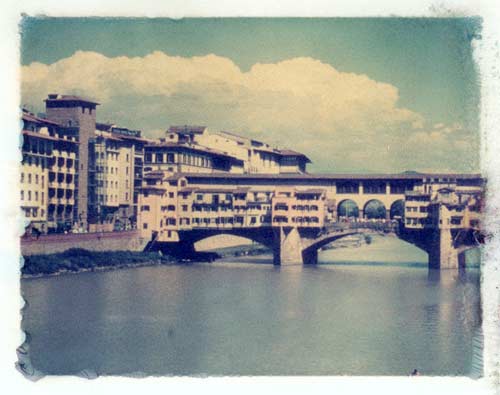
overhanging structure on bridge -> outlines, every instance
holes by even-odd
[[[345,229],[326,238],[325,231],[339,224],[397,221],[398,235],[428,252],[430,267],[449,268],[458,267],[460,251],[466,247],[465,240],[470,244],[470,238],[458,237],[465,232],[478,232],[484,180],[477,174],[290,174],[213,174],[153,172],[146,176],[139,202],[140,212],[139,227],[144,237],[149,237],[158,248],[173,248],[190,250],[195,241],[217,234],[228,233],[246,237],[272,247],[276,264],[316,262],[319,240],[333,240],[349,233]],[[383,208],[374,217],[366,209],[375,202]],[[358,209],[345,212],[340,209],[347,201]],[[396,204],[401,209],[393,210]]]

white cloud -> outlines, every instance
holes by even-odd
[[[398,171],[410,166],[417,168],[433,163],[444,168],[455,164],[439,162],[445,157],[451,160],[467,152],[470,147],[463,143],[453,144],[454,135],[461,132],[460,125],[448,125],[437,123],[427,127],[423,116],[398,104],[399,93],[397,88],[389,84],[376,81],[365,75],[341,72],[330,65],[311,58],[295,58],[272,64],[256,64],[247,72],[242,72],[230,59],[214,55],[188,58],[170,56],[162,52],[155,52],[143,57],[120,57],[110,58],[98,53],[80,51],[51,65],[35,63],[22,67],[22,88],[23,102],[39,108],[47,94],[51,92],[80,94],[94,98],[102,104],[98,112],[99,118],[142,130],[157,138],[170,124],[181,123],[204,124],[213,129],[232,130],[306,152],[317,165],[317,169],[324,171],[355,170]],[[429,145],[420,156],[413,154],[411,143],[422,149]],[[429,157],[430,153],[436,154],[439,160]]]

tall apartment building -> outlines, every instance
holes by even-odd
[[[75,222],[75,199],[78,144],[74,136],[59,133],[60,128],[58,123],[37,116],[24,110],[22,115],[23,127],[22,133],[23,137],[21,172],[21,205],[26,217],[31,220],[31,228],[39,232],[60,231],[71,229]]]
[[[96,141],[95,146],[96,170],[97,222],[101,230],[109,230],[126,229],[135,226],[136,222],[138,196],[142,180],[144,147],[149,141],[141,137],[141,132],[124,128],[120,128],[110,124],[96,123]]]
[[[88,229],[88,223],[95,223],[97,215],[96,209],[97,205],[95,194],[95,151],[96,107],[99,103],[82,97],[69,95],[49,94],[47,99],[45,99],[46,107],[46,117],[51,121],[55,122],[60,125],[59,131],[62,135],[74,137],[78,140],[77,167],[76,182],[75,211],[75,216],[81,228]]]

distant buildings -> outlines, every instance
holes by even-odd
[[[49,94],[45,101],[46,107],[45,114],[38,116],[23,109],[23,159],[21,173],[21,204],[26,216],[31,220],[30,228],[35,232],[76,232],[121,230],[136,227],[141,211],[139,207],[140,194],[147,195],[150,181],[157,171],[172,175],[183,173],[273,174],[305,173],[307,164],[311,161],[304,155],[295,151],[273,148],[268,144],[227,132],[211,132],[204,126],[170,126],[162,139],[143,138],[140,131],[119,127],[115,125],[96,122],[96,110],[99,103],[82,97],[70,95]]]
[[[447,177],[425,178],[423,183],[411,191],[407,191],[405,197],[405,227],[411,229],[423,229],[427,227],[433,227],[446,229],[459,228],[466,228],[479,229],[479,225],[483,202],[483,181],[479,179],[460,179]]]
[[[171,172],[194,173],[207,173],[224,172],[241,174],[246,173],[263,173],[268,174],[291,173],[306,173],[306,165],[311,162],[305,155],[291,150],[279,150],[259,141],[243,137],[227,132],[210,132],[205,126],[185,126],[171,126],[166,133],[166,137],[155,141],[146,146],[145,157],[145,170],[166,170]]]

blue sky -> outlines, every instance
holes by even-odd
[[[122,125],[142,129],[146,135],[158,136],[170,123],[203,123],[215,129],[224,128],[304,151],[314,162],[312,169],[319,171],[401,171],[407,169],[423,170],[476,171],[478,167],[478,87],[471,42],[480,35],[480,21],[476,19],[403,19],[399,18],[327,19],[162,19],[26,18],[22,25],[22,101],[38,111],[47,89],[86,94],[101,100],[99,115]],[[85,83],[79,80],[83,69],[89,77]]]

